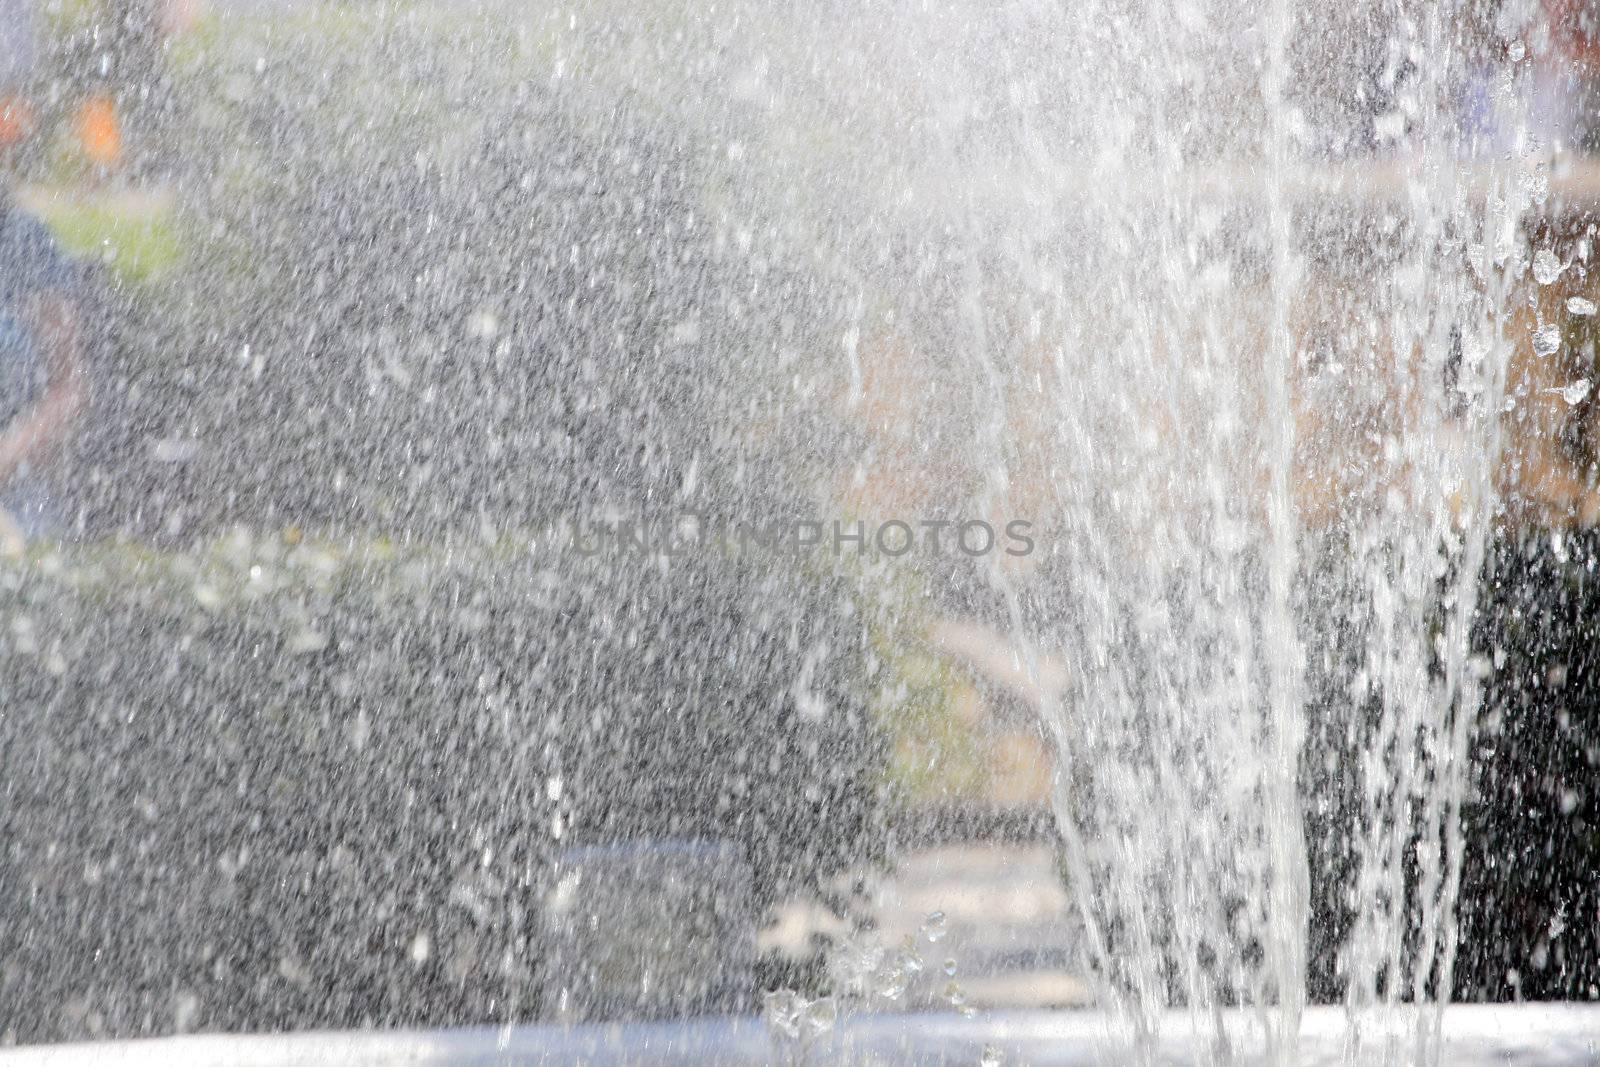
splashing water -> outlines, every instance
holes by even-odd
[[[1246,1005],[1277,1058],[1289,1059],[1307,998],[1336,996],[1365,1011],[1438,1001],[1450,986],[1467,739],[1478,699],[1469,633],[1494,497],[1512,289],[1529,269],[1518,221],[1546,192],[1537,149],[1515,126],[1471,132],[1459,102],[1476,91],[1499,120],[1518,114],[1525,85],[1484,59],[1497,32],[1463,7],[1372,3],[1347,12],[1289,0],[1100,0],[1069,6],[1011,0],[995,4],[821,6],[800,16],[766,5],[653,4],[648,15],[604,5],[555,34],[558,76],[627,85],[668,116],[726,141],[726,209],[735,246],[813,261],[840,319],[838,386],[846,412],[860,412],[888,352],[918,352],[917,391],[977,515],[1033,517],[1044,552],[986,574],[1026,676],[1043,679],[1046,659],[1067,665],[1065,684],[1039,687],[1041,716],[1060,760],[1055,805],[1102,995],[1149,1050],[1168,1007],[1214,1022],[1214,1055],[1228,1056],[1220,1008]],[[858,459],[857,470],[915,461],[904,451]],[[1353,906],[1314,899],[1326,884],[1352,893]],[[1540,258],[1531,271],[1554,282],[1563,264]],[[1418,1015],[1419,1057],[1438,1016]]]
[[[1071,198],[1071,242],[1015,241],[1042,270],[1033,296],[1050,314],[1028,368],[1042,384],[1027,399],[1054,433],[1039,490],[1054,504],[1061,556],[1051,584],[1010,584],[1014,627],[1071,664],[1069,695],[1045,713],[1063,760],[1056,804],[1103,981],[1141,1034],[1155,1032],[1159,1009],[1181,1003],[1202,1020],[1221,1005],[1256,1005],[1270,1046],[1289,1058],[1308,991],[1326,996],[1336,969],[1353,1007],[1428,1001],[1449,988],[1466,745],[1476,699],[1468,636],[1493,495],[1510,279],[1522,267],[1507,240],[1531,193],[1519,160],[1473,174],[1481,187],[1451,173],[1462,148],[1449,104],[1470,52],[1445,12],[1362,25],[1282,2],[1254,5],[1175,4],[1087,19],[1089,40],[1065,96],[1083,121],[1073,158],[1095,164],[1059,181]],[[1352,31],[1378,50],[1377,115],[1337,104],[1340,74],[1311,71],[1319,43]],[[1342,931],[1313,931],[1313,867],[1317,883],[1353,878],[1355,911]],[[1332,206],[1312,191],[1328,172],[1365,183],[1370,196]],[[1396,56],[1423,57],[1408,77],[1398,76]],[[1336,944],[1315,960],[1307,931]]]
[[[288,324],[228,350],[239,374],[275,381],[261,352],[312,350],[317,331],[337,328],[362,403],[414,398],[426,432],[381,430],[401,444],[369,510],[420,538],[463,524],[450,486],[542,522],[587,492],[695,503],[716,491],[747,511],[766,502],[744,460],[758,423],[806,484],[894,479],[907,496],[990,521],[1029,518],[1038,552],[983,557],[979,586],[950,595],[1014,643],[1014,667],[1057,757],[1052,803],[1099,996],[1150,1062],[1169,1011],[1189,1012],[1209,1060],[1227,1062],[1247,1038],[1292,1063],[1304,1008],[1315,1000],[1347,1003],[1353,1056],[1368,1017],[1410,1027],[1404,1058],[1433,1060],[1454,966],[1468,752],[1485,672],[1471,633],[1497,495],[1511,359],[1563,353],[1564,329],[1525,297],[1586,269],[1526,240],[1524,218],[1548,199],[1547,146],[1530,134],[1521,6],[1370,0],[1351,7],[1298,0],[966,0],[878,4],[600,0],[503,28],[495,4],[403,13],[392,28],[399,77],[440,85],[429,105],[362,128],[438,206],[398,227],[437,264],[372,267],[392,287],[355,312]],[[569,771],[568,762],[617,742],[620,717],[661,702],[653,691],[616,699],[627,662],[548,689],[575,707],[569,733],[551,726],[538,789],[558,840],[580,800],[611,814],[627,784]],[[840,960],[839,994],[903,1004],[947,927],[933,911],[912,945],[852,947]],[[810,682],[836,646],[788,621],[769,627],[797,666],[789,697],[805,730],[838,714],[838,694]],[[780,1048],[802,1051],[836,1031],[840,1002],[783,990],[762,1005]],[[283,374],[284,408],[322,411],[338,503],[368,428]],[[272,144],[242,131],[271,189],[319,188],[333,144]],[[303,90],[277,54],[228,92],[266,113]],[[602,604],[591,628],[537,663],[539,687],[595,653],[621,624]],[[663,627],[636,656],[695,646],[747,673],[726,630]],[[587,606],[630,588],[650,620],[679,598],[662,584],[598,573]],[[303,621],[282,636],[304,662],[345,652],[345,639]],[[337,290],[348,248],[404,258],[355,224],[314,281]],[[432,17],[465,46],[414,57],[405,35]],[[678,136],[715,149],[711,180],[689,192]],[[484,386],[521,355],[517,343],[551,361],[508,391]],[[442,967],[445,941],[423,929],[405,942],[414,969]],[[437,425],[434,377],[465,394],[459,428]],[[1589,400],[1592,381],[1575,375],[1535,394],[1572,408]],[[553,572],[517,592],[570,622]],[[949,1008],[972,1013],[952,959],[933,980]],[[525,244],[492,264],[473,241],[503,229]],[[226,600],[202,573],[186,587],[207,614]],[[293,516],[300,499],[267,482],[251,490]],[[236,195],[224,181],[181,174],[213,202]],[[658,336],[629,319],[640,305],[674,322]],[[567,123],[603,147],[591,153],[549,133]],[[379,97],[383,83],[352,59],[344,75]],[[709,802],[718,818],[746,803],[731,785]],[[633,345],[661,364],[650,379],[623,355]],[[464,524],[497,545],[488,505]],[[799,870],[775,829],[770,867]],[[272,468],[240,446],[232,474]],[[487,669],[472,700],[502,707]],[[436,136],[413,155],[402,135],[426,125]],[[309,989],[304,965],[284,955],[281,974]],[[886,416],[886,379],[913,414]],[[329,142],[361,125],[337,108]],[[512,478],[543,463],[569,481]],[[651,816],[665,803],[640,787],[634,805]],[[492,407],[515,428],[477,432]],[[514,584],[497,557],[484,587]],[[633,128],[663,131],[660,145],[630,142]],[[803,811],[830,810],[807,780]],[[368,218],[342,202],[316,218]],[[1592,300],[1568,296],[1570,315],[1594,316]],[[855,633],[856,617],[805,607]],[[535,283],[549,275],[572,283],[552,297]],[[351,742],[363,751],[373,727],[359,718]],[[761,629],[778,615],[751,597]],[[206,296],[225,305],[229,273]],[[819,766],[836,750],[806,741]]]
[[[1224,1005],[1251,1005],[1277,1057],[1291,1058],[1301,1005],[1336,988],[1356,1009],[1428,1002],[1449,991],[1467,739],[1477,700],[1468,633],[1494,497],[1510,286],[1524,265],[1510,238],[1539,186],[1523,159],[1458,172],[1464,145],[1451,102],[1475,55],[1450,14],[1368,10],[1353,20],[1278,1],[1253,5],[1103,5],[1054,32],[1077,43],[1058,68],[1029,64],[1019,98],[1052,105],[1016,108],[1018,185],[1050,191],[1015,231],[991,220],[971,230],[1014,256],[1013,301],[1032,339],[997,357],[995,332],[974,312],[963,336],[978,393],[1003,399],[975,429],[983,455],[1026,421],[1049,439],[1027,483],[1013,462],[987,479],[991,498],[1048,500],[1057,554],[1039,574],[1001,579],[1015,632],[1071,665],[1067,696],[1044,710],[1062,759],[1056,804],[1104,988],[1141,1034],[1154,1035],[1162,1008],[1183,1004],[1201,1021]],[[1317,71],[1315,56],[1344,34],[1369,43],[1374,74],[1364,105],[1351,104],[1344,71]],[[967,302],[990,307],[1002,282],[974,249],[964,260]],[[1353,912],[1336,928],[1312,900],[1312,884],[1352,883]],[[1045,117],[1068,127],[1060,155],[1036,134]],[[1328,186],[1361,189],[1346,203],[1319,195]],[[1418,1017],[1419,1056],[1438,1017]],[[1543,284],[1560,265],[1534,263]]]
[[[991,571],[1023,668],[1037,679],[1047,657],[1066,662],[1070,681],[1041,708],[1061,761],[1055,803],[1104,995],[1151,1042],[1165,1008],[1181,1005],[1203,1022],[1228,1005],[1247,1005],[1278,1058],[1289,1059],[1307,997],[1341,997],[1361,1011],[1438,1002],[1450,988],[1467,742],[1478,695],[1469,634],[1495,494],[1512,288],[1529,266],[1516,234],[1524,211],[1546,194],[1534,148],[1512,128],[1491,135],[1524,147],[1480,164],[1458,106],[1466,87],[1485,85],[1495,115],[1515,115],[1522,86],[1509,72],[1484,79],[1485,26],[1454,6],[1369,5],[1348,13],[1283,0],[1239,5],[1191,0],[1141,5],[1108,0],[1084,5],[892,6],[874,30],[830,11],[799,51],[830,90],[808,95],[805,76],[758,49],[772,124],[794,136],[796,99],[830,99],[833,128],[875,130],[869,158],[832,159],[824,176],[785,156],[784,178],[817,177],[830,206],[862,225],[837,256],[895,307],[891,332],[946,352],[927,387],[956,427],[980,512],[1039,515],[1049,550],[1029,566]],[[857,77],[828,66],[857,51],[879,57]],[[862,327],[851,326],[849,377],[859,391]],[[1416,1054],[1426,1058],[1437,1015],[1420,1013]],[[1350,901],[1318,901],[1315,887],[1338,884]],[[1561,263],[1534,262],[1540,283],[1560,277]],[[1213,1053],[1225,1058],[1231,1040],[1217,1021]]]

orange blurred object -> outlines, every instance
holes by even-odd
[[[75,126],[78,138],[85,154],[91,162],[103,167],[114,167],[122,158],[122,134],[113,99],[108,94],[96,93],[85,99],[78,109]]]
[[[28,139],[37,127],[32,107],[22,98],[13,96],[0,98],[0,150],[15,147]]]

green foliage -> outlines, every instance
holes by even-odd
[[[30,196],[26,205],[46,222],[65,253],[104,264],[118,281],[147,287],[170,278],[183,259],[183,238],[169,202],[160,198],[121,197],[73,198]]]

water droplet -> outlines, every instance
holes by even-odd
[[[889,966],[877,976],[876,991],[883,998],[893,1001],[897,1001],[906,993],[909,983],[908,977],[904,971],[896,966]]]
[[[994,1045],[985,1045],[981,1055],[980,1067],[1001,1067],[1004,1061],[1003,1054]]]
[[[430,958],[432,949],[431,938],[427,931],[418,933],[411,943],[408,952],[410,958],[414,963],[419,965],[425,963]]]
[[[816,1036],[831,1031],[836,1024],[838,1014],[837,1001],[829,995],[813,1001],[806,1007],[804,1014],[805,1028],[808,1036]]]
[[[1535,354],[1542,356],[1549,356],[1555,354],[1561,346],[1561,330],[1557,324],[1547,324],[1539,327],[1534,333],[1532,343]]]
[[[319,651],[326,647],[328,643],[327,636],[308,627],[298,632],[290,638],[287,646],[290,652],[296,654],[307,654]]]
[[[804,999],[792,989],[781,989],[763,994],[763,1019],[769,1029],[782,1036],[794,1040],[800,1037],[801,1014],[807,1009]]]
[[[1566,306],[1569,313],[1575,316],[1593,316],[1597,310],[1597,305],[1589,299],[1579,296],[1572,296],[1566,302]]]
[[[903,951],[896,956],[895,966],[906,975],[908,979],[912,979],[923,971],[924,967],[921,956],[914,952],[907,952]]]
[[[179,1033],[184,1033],[192,1030],[200,1008],[200,1000],[194,993],[187,991],[180,991],[174,998],[174,1030]]]
[[[500,320],[494,309],[490,307],[484,307],[479,309],[470,316],[467,322],[467,332],[470,337],[487,340],[496,337],[500,331]]]
[[[1591,390],[1591,383],[1589,379],[1585,378],[1574,381],[1565,387],[1546,389],[1546,393],[1557,395],[1568,405],[1577,405],[1587,398]]]
[[[948,958],[944,961],[943,970],[946,975],[952,977],[956,975],[958,968],[957,961],[953,958]]]
[[[1550,249],[1541,249],[1535,254],[1533,262],[1533,273],[1536,281],[1541,285],[1549,285],[1557,281],[1566,268]]]
[[[943,939],[947,932],[945,912],[936,910],[927,915],[921,927],[920,933],[929,943],[936,943]]]
[[[312,978],[311,972],[304,965],[294,958],[288,956],[280,958],[277,968],[278,975],[292,984],[304,988],[310,985]]]

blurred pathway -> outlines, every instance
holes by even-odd
[[[874,908],[881,938],[892,946],[918,934],[930,912],[944,912],[947,935],[936,944],[922,947],[930,971],[951,959],[969,1005],[977,1009],[1065,1007],[1086,1004],[1089,989],[1081,977],[1079,928],[1068,892],[1059,872],[1054,847],[1042,844],[1012,845],[978,843],[933,848],[904,857],[892,877],[881,886]],[[928,1009],[938,1004],[913,1002],[911,1008]],[[938,994],[938,982],[927,992]]]
[[[1070,1007],[1088,1004],[1089,989],[1082,977],[1080,926],[1057,868],[1055,848],[1046,844],[968,843],[927,848],[901,856],[895,871],[878,885],[871,906],[878,943],[893,949],[912,937],[924,959],[924,977],[913,984],[901,1006],[907,1010],[953,1010],[942,994],[948,979],[943,968],[950,959],[968,1005],[979,1010]],[[784,910],[774,927],[763,933],[763,945],[801,954],[813,932],[837,932],[837,927],[815,909],[796,905]],[[929,914],[943,911],[945,936],[931,945],[922,934]]]

